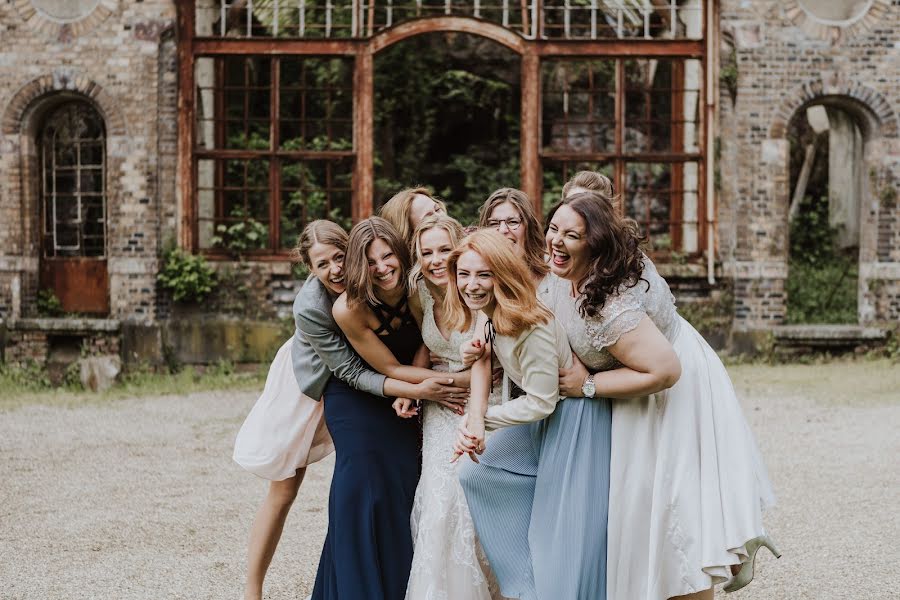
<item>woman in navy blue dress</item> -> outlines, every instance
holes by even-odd
[[[329,501],[329,525],[312,596],[312,600],[403,600],[413,555],[410,516],[420,468],[418,420],[398,418],[389,400],[355,390],[333,377],[324,391],[325,418],[335,446],[336,460]],[[345,269],[347,291],[334,303],[333,316],[351,344],[370,366],[390,377],[426,377],[434,374],[431,370],[409,366],[422,345],[421,334],[408,306],[406,275],[410,265],[408,250],[392,226],[376,216],[358,223],[350,233]],[[467,376],[460,376],[453,384],[468,386]]]

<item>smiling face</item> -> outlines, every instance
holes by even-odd
[[[587,275],[590,264],[590,250],[587,240],[586,222],[577,212],[567,205],[562,205],[555,212],[548,228],[546,239],[550,256],[550,264],[552,272],[558,276],[578,283]]]
[[[423,194],[417,194],[410,204],[409,211],[409,221],[412,231],[426,218],[430,216],[444,213],[443,208],[433,199]]]
[[[339,295],[345,291],[344,270],[344,264],[345,252],[336,246],[317,242],[309,249],[308,254],[311,272],[333,295]]]
[[[457,274],[456,278],[457,286],[464,302],[470,310],[483,310],[486,314],[491,315],[496,304],[494,293],[494,276],[489,266],[482,256],[472,250],[463,253],[458,259],[456,269]]]
[[[514,249],[517,255],[521,257],[525,256],[526,225],[519,211],[514,205],[509,202],[504,202],[494,207],[489,216],[487,222],[488,226],[497,230],[514,244]]]
[[[387,291],[392,291],[399,285],[402,275],[400,261],[386,241],[380,238],[375,238],[368,247],[366,254],[370,278],[375,288]]]
[[[419,238],[419,247],[421,266],[421,271],[426,280],[438,287],[444,287],[448,282],[447,260],[453,249],[452,241],[447,231],[440,227],[434,227],[423,232]]]

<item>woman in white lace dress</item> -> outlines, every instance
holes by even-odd
[[[454,411],[437,404],[426,403],[423,409],[423,429],[422,472],[415,495],[411,519],[414,548],[414,555],[406,595],[407,600],[489,600],[500,597],[488,563],[478,542],[463,491],[458,481],[458,465],[448,461],[460,418]],[[455,331],[446,326],[442,312],[442,305],[448,282],[447,259],[463,235],[462,228],[456,220],[446,216],[433,216],[422,221],[415,231],[412,240],[413,251],[417,262],[410,274],[410,288],[414,290],[410,299],[410,306],[419,323],[423,340],[435,361],[434,370],[463,371],[459,348],[461,344],[472,337],[476,324],[467,332]],[[499,402],[499,397],[492,397],[493,404]]]
[[[764,532],[761,510],[775,502],[767,473],[724,366],[699,333],[677,314],[669,287],[640,249],[635,223],[620,217],[607,198],[588,192],[569,195],[551,215],[547,236],[553,273],[559,276],[545,292],[558,320],[565,324],[572,349],[583,363],[561,372],[560,393],[621,399],[613,403],[607,597],[634,600],[663,600],[670,598],[713,599],[713,586],[731,578],[731,567],[743,566],[728,591],[744,586],[752,576],[752,557],[762,545],[777,554]],[[656,364],[655,352],[672,349],[681,366],[681,378],[662,393],[652,374]]]

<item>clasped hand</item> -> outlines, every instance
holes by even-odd
[[[458,431],[457,439],[454,445],[454,452],[450,462],[456,462],[460,456],[467,453],[474,462],[479,463],[477,456],[485,451],[485,432],[483,420],[479,419],[472,419],[470,424],[470,415],[466,415],[461,419]]]

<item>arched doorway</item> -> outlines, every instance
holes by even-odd
[[[497,187],[520,185],[521,57],[508,47],[478,35],[452,32],[419,34],[388,46],[374,56],[374,114],[375,208],[399,189],[425,182],[447,201],[450,213],[465,223],[472,219],[483,200]]]
[[[858,300],[862,208],[869,193],[867,177],[866,147],[878,128],[866,108],[851,98],[832,96],[815,99],[797,110],[788,124],[787,133],[790,155],[790,172],[789,245],[786,320],[788,324],[825,324],[856,323],[860,320]]]
[[[69,99],[48,110],[39,131],[40,204],[41,242],[40,267],[40,288],[58,298],[62,311],[104,315],[109,313],[109,283],[107,266],[106,191],[106,130],[103,118],[89,102],[79,99]]]

